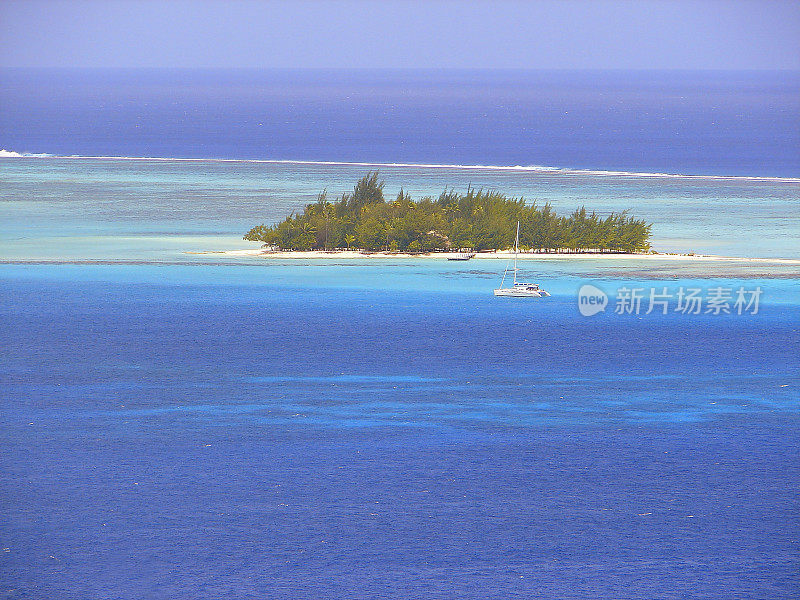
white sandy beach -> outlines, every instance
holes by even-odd
[[[517,259],[560,260],[566,258],[578,260],[627,260],[721,262],[800,265],[800,259],[776,258],[756,258],[723,256],[688,253],[576,253],[558,252],[542,253],[536,252],[520,252]],[[220,255],[234,257],[251,257],[269,259],[436,259],[444,260],[455,257],[462,253],[451,252],[411,253],[372,252],[356,250],[312,251],[276,251],[257,248],[225,251],[194,252],[190,254]],[[497,259],[514,259],[513,251],[476,252],[472,260]]]

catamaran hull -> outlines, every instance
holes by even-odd
[[[543,290],[536,291],[532,290],[520,290],[514,289],[503,288],[499,289],[494,289],[494,296],[521,297],[526,297],[537,298],[549,296],[551,295]]]

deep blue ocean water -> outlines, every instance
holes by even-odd
[[[800,74],[793,72],[678,72],[402,71],[310,71],[8,70],[0,71],[0,146],[10,151],[65,155],[178,157],[481,165],[539,165],[562,168],[691,174],[800,177]]]
[[[545,303],[502,302],[485,292],[493,283],[486,271],[446,263],[429,268],[397,264],[233,266],[11,265],[2,266],[2,349],[3,589],[9,598],[421,598],[793,598],[797,592],[798,372],[797,280],[722,280],[728,285],[760,285],[769,292],[757,315],[578,315],[574,293],[558,293]],[[577,280],[562,276],[549,279],[553,291],[568,290]]]
[[[578,316],[573,295],[556,295],[546,303],[501,302],[464,282],[484,279],[481,273],[466,273],[430,291],[413,288],[431,274],[418,273],[383,291],[370,284],[377,277],[402,278],[405,265],[270,267],[263,273],[236,266],[6,266],[2,268],[3,378],[3,585],[9,598],[205,597],[272,598],[711,598],[794,597],[797,590],[798,332],[796,282],[758,282],[784,292],[784,302],[763,304],[757,316],[603,315],[590,319]],[[271,272],[288,268],[306,272],[302,286]],[[351,269],[362,270],[363,289],[334,282],[352,280]],[[331,279],[313,284],[313,269],[334,269]]]
[[[643,599],[796,598],[800,587],[800,451],[800,273],[796,262],[615,259],[558,256],[520,261],[523,277],[540,281],[554,296],[535,302],[493,297],[506,261],[449,262],[435,259],[269,261],[245,256],[187,253],[253,246],[240,240],[245,229],[300,209],[324,187],[339,195],[370,165],[9,158],[0,161],[0,595],[18,599],[287,598]],[[787,74],[253,73],[3,72],[0,76],[0,146],[13,151],[59,154],[515,165],[710,175],[691,179],[591,172],[383,166],[390,195],[403,186],[416,197],[470,184],[552,203],[560,213],[584,204],[604,212],[627,209],[654,222],[654,244],[662,251],[698,251],[754,257],[799,259],[798,79]],[[613,294],[621,287],[762,289],[758,314],[615,314],[579,315],[576,290],[586,282]]]

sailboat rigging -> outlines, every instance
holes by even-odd
[[[524,283],[517,281],[517,275],[518,271],[517,264],[517,260],[519,241],[519,232],[520,224],[518,220],[516,234],[514,254],[514,264],[513,283],[512,287],[503,287],[508,270],[508,265],[507,265],[499,288],[494,290],[494,296],[529,297],[537,298],[550,296],[550,293],[540,288],[538,284]]]

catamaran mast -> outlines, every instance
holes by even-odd
[[[515,243],[515,251],[514,274],[514,283],[516,286],[517,280],[517,255],[518,251],[519,233],[520,222],[518,220],[517,227]]]

